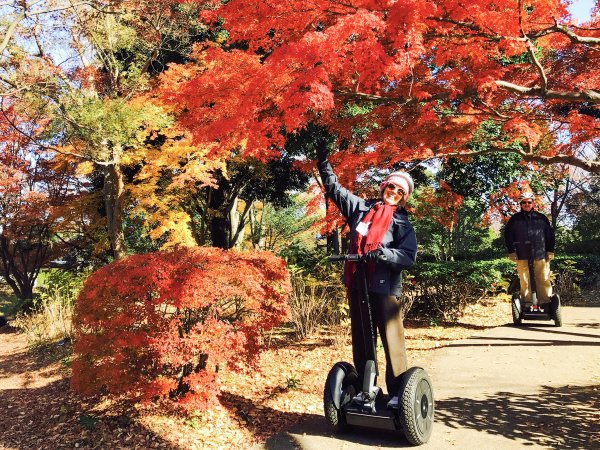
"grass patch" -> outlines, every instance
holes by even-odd
[[[14,318],[21,307],[22,301],[15,295],[10,287],[4,283],[0,283],[0,315],[10,320]]]

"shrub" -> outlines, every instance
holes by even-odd
[[[291,287],[284,261],[268,252],[243,253],[204,247],[131,256],[101,268],[87,279],[76,303],[73,371],[72,386],[85,394],[103,393],[124,395],[132,400],[146,401],[170,398],[186,410],[203,410],[216,402],[219,387],[218,368],[224,364],[236,372],[252,366],[261,348],[261,333],[278,325],[289,317],[288,297]]]
[[[405,303],[404,309],[408,312],[406,317],[419,320],[444,321],[456,321],[461,317],[466,306],[477,301],[485,295],[491,295],[507,289],[508,284],[507,280],[514,271],[514,264],[505,258],[486,261],[460,261],[436,263],[421,263],[410,269],[404,279]]]
[[[26,313],[19,313],[12,324],[26,335],[28,344],[33,347],[43,346],[54,342],[58,340],[71,339],[72,335],[72,321],[74,301],[78,294],[83,281],[83,276],[60,270],[49,270],[39,275],[38,281],[41,285],[35,299],[32,310]]]
[[[340,304],[347,305],[345,288],[341,282],[340,275],[336,272],[327,275],[323,274],[324,278],[316,278],[298,267],[292,267],[291,271],[292,277],[292,293],[289,300],[291,311],[291,323],[297,338],[301,339],[310,335],[320,326],[325,325],[333,327],[340,324],[346,315],[344,310],[340,308]]]
[[[588,254],[584,254],[582,255],[558,255],[555,260],[552,261],[552,268],[558,275],[568,267],[570,272],[571,269],[581,272],[578,273],[578,282],[581,288],[600,286],[600,255]],[[567,263],[568,260],[575,264],[573,267],[569,267],[571,263]]]
[[[588,288],[594,288],[600,284],[600,256],[596,255],[559,255],[552,263],[554,286],[555,291],[560,294],[562,303],[568,303],[579,300],[586,295],[581,290]]]

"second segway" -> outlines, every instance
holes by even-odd
[[[375,383],[378,372],[375,340],[364,263],[361,255],[338,255],[330,257],[330,261],[353,261],[357,263],[357,272],[363,291],[363,300],[361,304],[361,317],[354,320],[368,321],[372,333],[364,338],[370,341],[363,344],[371,346],[374,359],[366,362],[364,376],[361,381],[356,370],[349,362],[337,362],[329,372],[324,389],[324,409],[326,420],[335,431],[342,432],[348,431],[355,426],[402,431],[407,440],[414,445],[425,444],[431,436],[434,417],[434,403],[432,382],[425,370],[419,367],[410,368],[401,377],[399,392],[385,395]],[[387,404],[390,396],[398,394],[398,407],[390,408]]]

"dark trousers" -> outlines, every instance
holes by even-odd
[[[373,293],[369,293],[372,320],[376,327],[369,326],[368,313],[362,292],[358,290],[352,290],[350,294],[350,309],[353,359],[362,387],[365,365],[367,360],[374,360],[374,345],[377,341],[378,332],[384,348],[386,363],[386,390],[391,397],[397,395],[400,385],[400,377],[408,368],[408,364],[404,336],[403,320],[400,301],[397,297]]]

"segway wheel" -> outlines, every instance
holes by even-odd
[[[551,303],[550,305],[553,319],[556,327],[561,327],[562,325],[562,315],[561,311],[560,298],[558,294],[554,294],[551,299]]]
[[[520,307],[520,297],[518,296],[513,296],[511,303],[512,309],[512,313],[513,321],[514,325],[520,326],[522,324],[521,311],[519,305]]]
[[[427,442],[431,436],[434,417],[434,401],[432,384],[431,380],[423,368],[413,367],[403,374],[401,385],[399,392],[399,404],[400,412],[399,417],[403,433],[409,442],[415,445],[421,445]]]
[[[352,427],[347,424],[345,415],[343,410],[343,406],[352,400],[357,393],[356,385],[358,381],[358,375],[355,369],[351,364],[343,362],[337,362],[330,371],[327,378],[324,389],[324,411],[325,417],[328,423],[335,432],[340,433],[348,432]]]

